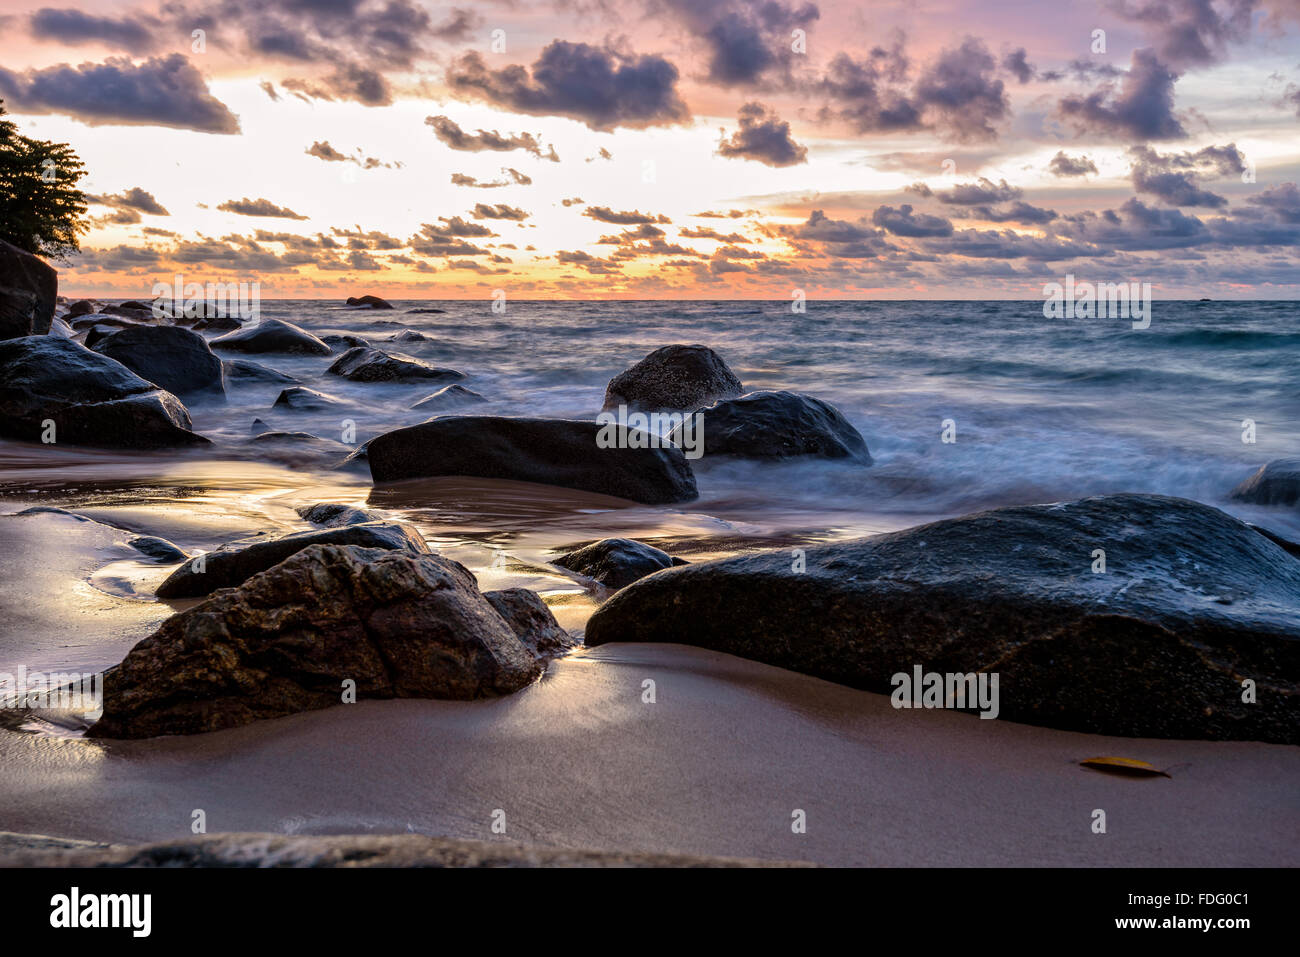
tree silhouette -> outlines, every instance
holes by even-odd
[[[7,114],[0,99],[0,239],[31,253],[62,260],[80,249],[78,236],[85,231],[86,197],[76,186],[85,175],[84,163],[67,144],[37,140],[21,135],[12,121],[4,118]]]

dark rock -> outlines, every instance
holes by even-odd
[[[309,506],[300,506],[295,510],[303,519],[311,524],[328,527],[337,527],[383,520],[379,516],[357,507],[334,503],[320,503]]]
[[[124,322],[119,325],[111,325],[103,324],[95,325],[86,330],[81,342],[88,348],[93,349],[106,341],[113,335],[120,331],[131,328],[141,328],[137,323]]]
[[[613,538],[602,540],[554,558],[552,563],[590,578],[611,589],[620,589],[645,576],[665,568],[690,564],[649,545],[625,538]]]
[[[393,355],[365,346],[350,349],[334,361],[327,371],[353,381],[368,382],[410,382],[430,380],[437,381],[450,381],[463,379],[464,375],[458,371],[435,367],[415,358],[398,354]]]
[[[345,681],[355,682],[356,699],[407,697],[469,699],[514,693],[538,677],[543,667],[479,592],[474,577],[461,565],[436,555],[335,545],[315,545],[171,618],[133,648],[120,665],[106,676],[102,718],[85,733],[92,738],[136,738],[213,731],[341,703]]]
[[[77,521],[82,522],[93,522],[95,521],[87,516],[61,508],[52,506],[30,506],[14,514],[18,515],[47,514],[56,514],[73,518]]]
[[[366,295],[359,297],[348,297],[345,304],[348,306],[363,306],[375,309],[393,309],[391,304],[379,297],[371,295]]]
[[[143,379],[118,362],[90,350],[71,340],[47,336],[33,336],[0,342],[0,434],[28,441],[41,441],[46,419],[55,422],[55,442],[113,448],[153,448],[207,443],[204,438],[193,433],[188,411],[176,396]]]
[[[834,406],[813,397],[784,391],[760,391],[720,402],[699,411],[703,424],[703,455],[708,456],[728,455],[752,458],[783,458],[806,456],[834,459],[850,459],[863,464],[871,464],[872,460],[863,437]],[[682,439],[680,426],[668,437],[678,444]]]
[[[273,407],[282,407],[300,411],[318,411],[345,405],[341,400],[335,398],[305,387],[295,386],[282,391],[274,402]]]
[[[1277,459],[1268,463],[1232,490],[1230,497],[1235,500],[1260,505],[1272,505],[1293,506],[1300,501],[1300,459]]]
[[[118,361],[147,380],[177,395],[188,396],[202,393],[224,395],[224,375],[221,360],[214,355],[204,339],[190,330],[173,326],[138,326],[119,331],[94,345],[95,351]]]
[[[329,355],[329,346],[317,337],[290,323],[272,319],[263,319],[255,326],[242,328],[213,340],[211,348],[249,353],[287,353]]]
[[[655,574],[615,594],[589,621],[585,643],[674,642],[714,649],[871,691],[892,693],[891,676],[921,666],[929,673],[998,673],[1001,718],[1068,730],[1128,736],[1259,740],[1293,744],[1300,739],[1300,562],[1238,520],[1204,504],[1161,496],[1122,494],[1059,504],[997,509],[871,538],[808,548],[803,571],[789,550],[696,564]],[[1257,682],[1258,703],[1243,703],[1243,679]],[[1105,573],[1092,573],[1094,549],[1105,550]]]
[[[238,586],[250,577],[279,563],[303,549],[313,545],[355,545],[369,549],[402,550],[413,553],[428,553],[428,548],[416,530],[404,524],[375,522],[321,530],[309,530],[271,539],[252,542],[236,542],[197,557],[174,572],[156,589],[157,597],[166,599],[204,596],[220,588]]]
[[[341,454],[347,454],[351,452],[350,448],[342,443],[332,440],[320,437],[304,431],[284,431],[268,430],[257,433],[250,441],[259,444],[272,443],[292,445],[296,447],[307,447],[314,451]]]
[[[1264,536],[1290,554],[1296,557],[1300,557],[1300,542],[1296,542],[1281,536],[1273,532],[1256,525],[1248,524],[1248,527]]]
[[[455,475],[525,481],[584,490],[650,504],[667,504],[692,500],[698,496],[693,473],[682,452],[676,448],[627,448],[626,429],[615,429],[616,448],[600,448],[597,443],[598,427],[594,422],[485,416],[442,416],[414,426],[385,433],[368,441],[368,460],[375,483],[436,476]]]
[[[185,561],[188,557],[185,553],[172,543],[159,537],[149,536],[139,536],[129,540],[127,544],[143,554],[161,564],[168,564]]]
[[[57,297],[58,273],[41,259],[0,239],[0,340],[47,334],[53,320]]]
[[[250,432],[255,435],[262,434],[272,430],[261,418],[255,418],[251,424],[250,428]]]
[[[94,304],[87,300],[80,300],[70,305],[65,314],[65,318],[73,318],[97,312]]]
[[[576,639],[561,627],[543,600],[533,591],[522,587],[484,592],[484,596],[525,646],[541,661],[547,661],[565,654],[579,643]]]
[[[343,352],[353,348],[369,346],[369,342],[363,337],[350,334],[329,334],[321,337],[322,341],[329,345],[332,353]]]
[[[446,310],[438,308],[415,308],[407,310],[407,314],[445,314]]]
[[[394,342],[419,341],[433,341],[432,338],[420,332],[413,330],[405,330],[389,337],[387,341]]]
[[[412,406],[412,410],[434,410],[456,408],[486,402],[486,398],[480,394],[457,384],[447,386],[417,402]]]
[[[103,307],[102,314],[128,319],[138,323],[152,322],[155,318],[150,308],[138,305],[124,305],[110,305]]]
[[[152,312],[152,303],[148,304],[134,300],[128,300],[119,304],[119,308],[148,312]]]
[[[212,316],[195,320],[191,327],[195,332],[210,331],[208,332],[237,330],[243,327],[242,321],[234,317]]]
[[[334,468],[338,470],[370,475],[370,470],[368,456],[369,440],[356,447],[348,457]]]
[[[301,381],[294,377],[254,362],[247,360],[228,359],[221,362],[227,379],[232,380],[250,382],[262,382],[276,384],[292,384]]]
[[[718,354],[703,345],[676,345],[659,348],[631,367],[609,381],[602,409],[611,410],[620,405],[643,411],[693,409],[742,394],[744,387]]]
[[[101,313],[95,313],[74,319],[70,324],[73,331],[83,331],[98,326],[121,328],[131,328],[142,324],[133,320]]]

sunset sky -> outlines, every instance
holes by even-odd
[[[108,0],[55,6],[0,0],[0,95],[24,134],[71,143],[87,164],[92,223],[80,256],[59,269],[65,295],[147,296],[154,281],[261,281],[263,297],[489,298],[499,288],[511,298],[789,298],[798,289],[811,298],[1040,298],[1043,284],[1072,273],[1082,280],[1152,282],[1157,297],[1295,298],[1300,285],[1300,0],[1105,0],[1073,3],[750,0],[577,0],[453,3],[418,0]]]

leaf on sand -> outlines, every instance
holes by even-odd
[[[1146,762],[1129,758],[1109,756],[1101,756],[1087,759],[1080,762],[1081,766],[1095,769],[1101,771],[1139,777],[1161,776],[1170,777],[1165,771],[1158,769]]]

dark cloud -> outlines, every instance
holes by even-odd
[[[212,96],[202,76],[182,54],[173,54],[149,59],[137,66],[127,57],[112,57],[101,63],[84,63],[76,67],[65,64],[19,74],[0,67],[0,97],[8,101],[11,109],[31,113],[59,113],[69,115],[88,125],[153,125],[221,134],[239,133],[239,120],[225,105]]]
[[[638,211],[617,211],[605,206],[588,206],[581,215],[603,222],[616,225],[633,225],[659,223],[670,223],[669,219],[663,215],[644,214]]]
[[[451,184],[474,188],[500,188],[512,185],[529,185],[533,182],[531,177],[513,168],[502,168],[501,172],[508,178],[491,181],[481,181],[470,175],[459,173],[451,173]]]
[[[530,133],[507,134],[479,129],[475,134],[468,133],[446,115],[426,117],[424,123],[432,128],[436,137],[451,149],[469,152],[480,152],[489,151],[504,152],[523,150],[539,158],[559,162],[559,158],[552,145],[544,152],[541,142]]]
[[[1107,6],[1122,18],[1141,25],[1152,39],[1157,53],[1165,62],[1182,66],[1205,66],[1223,59],[1229,42],[1245,40],[1250,35],[1252,16],[1261,5],[1258,0],[1137,0],[1109,0]]]
[[[1023,48],[1019,48],[1004,55],[1002,62],[1003,69],[1014,75],[1020,84],[1029,83],[1035,76],[1037,71],[1034,66],[1027,61],[1027,51]]]
[[[1014,222],[1026,225],[1043,225],[1056,219],[1058,214],[1053,210],[1038,207],[1022,201],[1015,201],[1001,208],[986,206],[977,206],[970,209],[969,217],[997,223]]]
[[[920,77],[913,94],[926,111],[937,115],[936,125],[959,143],[997,139],[995,126],[1009,115],[1009,104],[1002,81],[996,78],[997,67],[996,62],[985,46],[976,38],[967,38],[958,49],[944,51]]]
[[[917,131],[923,127],[920,109],[903,91],[889,86],[892,77],[907,69],[900,42],[893,53],[882,48],[875,48],[869,57],[859,60],[844,52],[838,53],[831,61],[824,75],[816,85],[815,90],[831,98],[837,106],[822,110],[823,119],[835,117],[849,123],[859,132]]]
[[[171,215],[156,199],[152,194],[136,186],[120,194],[86,197],[91,202],[123,210],[132,210],[151,215],[164,216]]]
[[[565,116],[579,120],[596,130],[608,130],[618,127],[641,128],[680,124],[691,117],[677,90],[678,70],[672,63],[657,55],[635,55],[582,43],[555,40],[547,46],[530,68],[514,65],[493,71],[476,51],[465,54],[447,71],[447,83],[453,92],[526,114]]]
[[[530,214],[522,209],[504,204],[489,204],[477,203],[471,214],[475,219],[483,219],[521,221],[528,218]]]
[[[914,213],[911,204],[904,204],[899,208],[883,205],[877,208],[872,215],[872,222],[893,235],[914,238],[952,235],[953,227],[951,222],[941,217]]]
[[[348,162],[359,166],[364,169],[389,168],[401,168],[401,163],[386,163],[377,158],[364,156],[358,148],[356,155],[345,154],[336,149],[327,141],[315,141],[305,152],[310,155],[327,162]]]
[[[367,106],[389,106],[393,100],[391,85],[381,73],[375,70],[355,64],[345,64],[320,79],[308,79],[290,78],[282,81],[282,85],[304,99],[355,101]]]
[[[982,176],[978,181],[958,184],[950,189],[938,191],[934,194],[940,202],[950,205],[969,206],[1002,202],[1018,199],[1022,194],[1022,190],[1007,183],[1005,179],[995,183]]]
[[[679,230],[679,235],[684,238],[711,239],[730,244],[742,244],[751,243],[750,239],[736,232],[724,234],[710,227],[684,227]]]
[[[1114,81],[1107,80],[1095,91],[1085,96],[1069,95],[1058,102],[1058,114],[1079,133],[1119,140],[1140,141],[1184,138],[1188,134],[1174,113],[1174,87],[1179,75],[1160,62],[1155,52],[1148,48],[1134,51],[1130,67],[1118,90]]]
[[[221,203],[216,209],[245,216],[260,217],[283,218],[305,221],[308,217],[299,214],[287,208],[278,206],[267,199],[261,198],[254,200],[246,197],[239,200],[232,200]]]
[[[29,31],[35,37],[71,45],[97,42],[137,54],[151,52],[156,47],[155,36],[159,21],[151,17],[139,16],[134,19],[116,19],[96,16],[73,9],[43,8],[30,15],[28,22]]]
[[[717,152],[719,156],[754,160],[772,167],[786,167],[806,162],[807,148],[795,142],[792,137],[789,123],[781,120],[776,114],[758,103],[747,103],[740,108],[738,116],[740,128],[720,143]]]
[[[669,4],[708,48],[707,80],[723,86],[753,85],[763,81],[770,83],[788,78],[795,54],[792,48],[792,33],[795,28],[807,29],[819,19],[820,13],[816,4],[810,2],[799,5],[769,0],[667,0]]]
[[[1133,187],[1137,192],[1149,194],[1172,206],[1216,208],[1226,206],[1228,201],[1225,197],[1201,188],[1199,184],[1201,178],[1239,174],[1245,169],[1244,157],[1233,143],[1225,147],[1210,146],[1195,152],[1160,154],[1148,147],[1139,146],[1129,149]]]
[[[1049,169],[1056,177],[1078,177],[1090,174],[1097,174],[1098,170],[1092,160],[1085,156],[1075,157],[1068,156],[1064,151],[1058,151],[1049,164]]]

